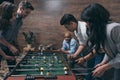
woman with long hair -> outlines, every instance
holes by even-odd
[[[115,71],[114,80],[119,80],[120,78],[119,73],[120,75],[120,24],[118,23],[112,22],[110,19],[110,15],[108,11],[101,5],[97,3],[93,3],[91,4],[84,9],[81,14],[81,19],[87,23],[87,28],[88,28],[87,32],[89,35],[89,40],[88,38],[87,44],[91,47],[93,46],[97,46],[95,48],[97,52],[101,47],[102,46],[106,52],[106,54],[103,60],[100,64],[96,65],[96,69],[93,72],[93,76],[98,77],[102,76],[105,71],[112,68],[115,68]],[[88,44],[88,43],[92,43],[90,44]]]
[[[0,56],[1,54],[0,58],[0,62],[2,57],[3,57],[8,60],[13,60],[16,58],[6,55],[1,48],[1,45],[5,45],[5,47],[7,43],[8,46],[6,47],[10,48],[10,46],[12,46],[11,50],[12,51],[16,50],[12,45],[5,41],[4,37],[3,37],[2,33],[7,31],[11,26],[14,21],[15,19],[16,21],[16,15],[17,7],[13,4],[9,2],[4,1],[4,2],[0,4],[0,13],[1,11],[0,16]]]

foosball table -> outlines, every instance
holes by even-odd
[[[45,51],[46,52],[33,51],[29,51],[23,58],[14,68],[7,76],[6,74],[5,80],[76,80],[74,75],[68,65],[65,58],[64,59],[64,55],[60,53]]]

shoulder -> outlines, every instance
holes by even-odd
[[[62,41],[65,42],[65,39]]]
[[[120,26],[120,23],[112,22],[114,23],[111,23],[107,24],[107,30],[112,29],[118,26]]]
[[[77,41],[73,38],[71,38],[71,41]]]
[[[82,21],[78,21],[78,26],[86,26],[86,23]]]
[[[77,42],[73,37],[71,40],[72,43],[77,43]]]
[[[115,35],[119,35],[120,33],[120,25],[117,25],[111,29],[111,34]]]
[[[107,28],[106,29],[107,33],[108,33],[115,29],[119,29],[120,27],[120,23],[112,22],[114,23],[107,24]]]
[[[78,29],[80,29],[82,31],[86,30],[86,23],[82,21],[78,21]]]
[[[107,35],[107,36],[111,37],[109,36],[114,36],[119,34],[120,30],[120,23],[116,23],[115,22],[108,24],[106,29]]]
[[[86,24],[86,23],[82,21],[78,21],[79,24]]]

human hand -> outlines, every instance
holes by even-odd
[[[75,53],[71,55],[71,58],[76,58],[77,56]]]
[[[61,49],[57,49],[56,51],[61,52],[62,50]]]
[[[11,52],[15,54],[15,55],[18,54],[18,49],[12,45],[9,47],[9,48]]]
[[[74,60],[79,64],[84,64],[84,62],[86,62],[85,58],[83,57],[78,58],[80,59]]]
[[[103,65],[96,67],[96,69],[92,72],[92,76],[97,77],[101,77],[104,73],[106,70],[105,66]]]
[[[100,63],[98,64],[93,68],[96,68],[103,65],[104,64]]]

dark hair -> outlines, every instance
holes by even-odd
[[[8,30],[10,25],[8,20],[4,19],[0,19],[0,30],[4,31]]]
[[[9,2],[4,1],[0,6],[0,8],[1,12],[0,10],[2,19],[5,19],[9,21],[12,17],[13,16],[13,12],[16,12],[17,9],[15,5]]]
[[[34,10],[34,9],[31,3],[27,1],[21,1],[19,4],[20,7],[21,5],[23,9],[29,9]]]
[[[71,20],[72,21],[77,23],[77,21],[75,17],[71,14],[63,14],[65,15],[61,18],[60,23],[61,25],[70,24]]]
[[[3,1],[1,5],[0,3],[0,13],[1,11],[0,16],[0,30],[4,30],[2,31],[8,30],[10,25],[10,21],[9,21],[12,17],[13,16],[13,12],[16,12],[17,9],[15,5],[9,2],[5,1],[4,2]]]
[[[104,43],[106,36],[106,26],[108,22],[110,19],[109,20],[110,15],[108,11],[101,5],[97,3],[93,3],[91,4],[82,11],[81,15],[81,19],[86,22],[89,22],[89,26],[90,34],[88,41],[89,43],[89,41],[93,44],[90,46],[92,46],[96,45],[96,49],[97,51],[100,47],[100,45],[103,45],[104,48]]]

